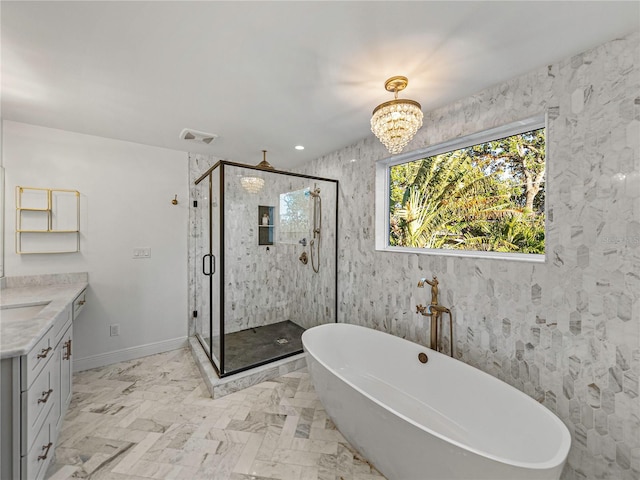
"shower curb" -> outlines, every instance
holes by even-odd
[[[219,378],[209,360],[202,346],[195,336],[191,336],[188,341],[191,353],[212,398],[219,398],[232,393],[306,367],[306,353],[302,353],[286,358],[223,378]]]

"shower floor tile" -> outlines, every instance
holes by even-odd
[[[45,477],[51,480],[86,478],[131,480],[144,478],[197,480],[304,479],[385,480],[342,436],[327,416],[315,393],[306,369],[293,372],[217,399],[210,398],[189,349],[181,349],[74,374],[73,397],[58,439],[54,464],[50,466]]]
[[[231,372],[263,362],[298,352],[303,351],[301,336],[305,329],[291,321],[287,320],[281,322],[240,331],[225,335],[225,346],[224,367],[226,372]],[[213,337],[213,352],[219,352],[219,337]]]

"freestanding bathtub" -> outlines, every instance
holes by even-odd
[[[558,479],[568,454],[571,441],[567,428],[553,413],[527,395],[494,377],[464,363],[417,344],[376,330],[349,324],[326,324],[306,330],[302,338],[312,382],[327,413],[347,440],[389,480],[443,480],[450,479],[481,480],[502,480]],[[418,359],[419,353],[426,353],[428,360],[424,365]]]

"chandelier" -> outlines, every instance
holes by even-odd
[[[240,180],[241,186],[248,192],[254,194],[259,192],[263,188],[264,184],[264,179],[257,177],[242,177]]]
[[[395,76],[388,79],[385,83],[385,89],[390,92],[394,92],[395,99],[381,104],[373,110],[371,121],[371,130],[385,146],[392,155],[400,153],[422,126],[423,115],[420,103],[407,99],[398,99],[398,92],[406,88],[409,80],[403,76]]]
[[[240,179],[241,186],[248,192],[254,194],[259,192],[263,187],[265,182],[262,178],[251,176],[245,176]],[[274,170],[274,167],[267,162],[266,157],[267,150],[262,150],[263,154],[263,160],[255,167],[267,170]]]

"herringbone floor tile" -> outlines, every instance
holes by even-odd
[[[218,399],[210,399],[189,351],[184,349],[74,374],[74,395],[59,438],[55,462],[47,473],[50,480],[81,478],[100,480],[170,479],[259,480],[385,480],[382,476],[348,444],[327,416],[314,391],[307,371],[294,372]]]

